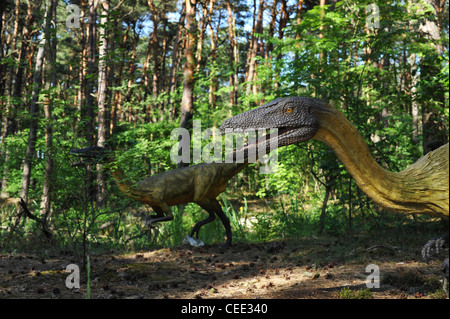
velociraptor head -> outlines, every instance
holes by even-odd
[[[278,128],[276,143],[278,147],[294,144],[306,141],[314,137],[319,128],[319,122],[314,113],[314,108],[319,107],[319,108],[326,107],[325,103],[317,99],[304,97],[290,97],[286,98],[281,98],[274,100],[259,107],[232,117],[224,121],[220,127],[221,132],[224,133],[242,130],[249,130]],[[256,141],[252,144],[265,143],[266,147],[271,138],[267,141]]]
[[[93,164],[90,162],[96,162],[105,161],[107,158],[107,152],[104,147],[94,146],[90,146],[92,147],[88,147],[79,149],[74,149],[69,152],[69,155],[76,155],[86,159],[89,161],[85,162],[75,163],[74,166],[85,164]]]

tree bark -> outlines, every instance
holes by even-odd
[[[95,79],[96,49],[96,22],[97,14],[96,12],[99,0],[89,0],[89,15],[88,38],[87,45],[88,43],[87,66],[87,74],[88,78],[86,78],[86,91],[85,95],[86,101],[86,125],[85,129],[86,137],[88,145],[94,145],[94,95]]]
[[[27,145],[23,167],[22,179],[20,196],[27,204],[32,166],[32,160],[35,154],[35,146],[36,142],[38,125],[37,122],[37,118],[38,114],[37,109],[39,94],[42,85],[41,81],[42,77],[42,70],[44,61],[45,51],[47,40],[44,31],[38,49],[34,71],[32,95],[31,99],[29,112],[30,116],[29,132]],[[49,8],[47,7],[46,9],[43,27],[43,31],[48,27],[46,20]]]
[[[82,8],[80,8],[80,28],[75,28],[75,32],[78,34],[77,39],[77,43],[80,48],[84,48],[81,51],[78,74],[78,87],[76,100],[75,104],[79,114],[78,122],[82,121],[85,112],[86,88],[87,61],[87,49],[85,32],[84,15],[84,2],[82,2]]]
[[[110,135],[112,135],[116,127],[117,119],[122,110],[121,104],[122,102],[122,98],[123,94],[122,94],[121,90],[115,90],[113,100],[111,114],[110,131]],[[119,65],[118,69],[118,73],[115,80],[116,87],[120,87],[122,84],[123,71],[124,67],[125,55],[125,50],[128,37],[129,30],[129,26],[128,26],[124,35],[122,43],[122,54]],[[145,75],[145,64],[143,72]],[[144,75],[144,81],[146,78]]]
[[[194,75],[195,66],[194,50],[196,41],[195,34],[197,30],[195,26],[196,22],[195,20],[196,0],[185,0],[186,12],[186,29],[185,54],[186,60],[184,68],[183,85],[183,90],[181,106],[181,112],[180,127],[189,129],[192,125],[191,121],[193,113],[193,94],[195,82]]]
[[[179,48],[180,38],[182,34],[183,26],[185,18],[185,2],[183,2],[183,7],[180,15],[180,19],[178,23],[178,27],[176,36],[174,41],[172,55],[172,64],[170,70],[169,82],[167,91],[168,95],[168,100],[167,104],[171,106],[172,96],[177,85],[177,75],[179,63]],[[171,113],[171,119],[175,119],[175,113],[177,108],[173,107]]]
[[[158,32],[159,24],[158,13],[153,1],[154,0],[146,0],[151,14],[151,18],[153,26],[153,30],[149,38],[148,46],[147,50],[147,54],[144,67],[145,71],[144,78],[145,92],[149,92],[149,88],[150,84],[149,77],[150,61],[153,61],[153,71],[151,74],[151,90],[153,101],[155,101],[159,93],[160,66],[161,60],[159,55]],[[159,105],[154,104],[152,105],[146,105],[146,119],[149,120],[151,111],[150,113],[151,108],[156,109],[160,109]]]
[[[128,108],[128,122],[131,123],[135,120],[136,120],[137,116],[134,116],[133,109],[133,104],[131,103],[133,91],[134,76],[136,68],[135,66],[136,56],[136,49],[139,37],[133,30],[134,38],[132,42],[131,54],[129,63],[128,72],[127,91],[125,97],[125,101],[128,102],[129,107]]]
[[[426,154],[431,151],[448,142],[448,127],[446,128],[445,121],[441,121],[441,116],[439,108],[445,108],[445,89],[441,84],[436,82],[440,70],[437,61],[437,57],[441,55],[442,51],[440,28],[438,24],[439,20],[425,20],[424,24],[419,27],[419,31],[423,32],[429,41],[429,45],[435,45],[435,54],[423,57],[420,62],[421,70],[421,81],[425,82],[424,89],[424,94],[428,99],[422,103],[423,142],[423,152]],[[443,2],[439,1],[427,0],[429,7],[435,11],[437,17],[442,10],[439,5],[443,6]]]
[[[89,17],[86,58],[87,56],[85,67],[83,72],[85,84],[85,93],[84,112],[82,112],[82,119],[84,123],[83,132],[89,146],[95,145],[94,116],[94,93],[96,69],[96,24],[98,0],[89,0]],[[86,197],[90,202],[94,202],[96,199],[96,189],[93,182],[96,178],[91,166],[90,163],[87,167],[87,178]]]
[[[2,134],[2,143],[4,143],[7,136],[16,132],[18,128],[16,117],[18,107],[11,104],[12,100],[17,100],[22,99],[22,88],[25,66],[26,60],[26,56],[29,50],[29,44],[31,36],[30,31],[32,29],[33,13],[36,4],[28,3],[27,12],[25,19],[25,23],[22,30],[22,37],[21,46],[18,54],[17,69],[15,76],[14,85],[12,82],[12,78],[14,73],[11,69],[11,81],[8,88],[10,97],[7,105]],[[6,191],[9,173],[8,167],[6,164],[3,171],[1,183],[1,196],[7,196]],[[4,160],[5,164],[9,161],[9,150],[6,148]],[[15,25],[18,31],[18,19],[16,19]],[[20,11],[17,7],[15,11],[18,16]]]
[[[196,63],[195,72],[198,73],[200,72],[202,59],[203,45],[203,41],[208,23],[208,15],[209,13],[207,9],[207,4],[208,0],[204,3],[202,2],[198,3],[201,5],[202,16],[198,24],[198,36],[196,40],[196,51],[194,57],[195,55]]]
[[[232,71],[229,77],[230,89],[229,102],[230,106],[229,113],[230,117],[232,114],[232,109],[237,103],[237,88],[238,82],[237,71],[238,59],[236,39],[235,32],[235,19],[234,12],[231,5],[231,0],[227,0],[228,24],[228,39],[230,44],[229,51],[229,56],[230,66]]]
[[[55,66],[56,62],[56,24],[56,12],[57,0],[47,0],[47,5],[49,5],[49,12],[51,16],[47,18],[46,26],[44,35],[47,39],[47,53],[45,69],[45,74],[47,78],[45,82],[45,88],[46,94],[43,99],[44,115],[46,120],[45,131],[45,142],[46,140],[45,153],[46,161],[43,186],[40,209],[41,213],[41,220],[44,232],[48,238],[51,238],[51,233],[49,224],[49,220],[51,216],[51,198],[53,179],[53,169],[54,165],[53,156],[53,134],[52,109],[51,88],[57,86],[57,78]],[[50,27],[53,26],[52,32],[50,32]]]
[[[280,17],[279,28],[278,35],[278,39],[282,40],[284,37],[284,28],[286,27],[289,20],[289,15],[287,11],[287,0],[281,0]],[[278,72],[277,72],[274,85],[276,91],[279,87],[279,76]],[[280,61],[282,57],[283,56],[279,53],[276,57],[276,61]]]
[[[214,0],[210,0],[209,4],[208,21],[209,28],[210,32],[211,48],[211,62],[209,63],[211,67],[210,72],[211,72],[210,77],[209,94],[208,98],[209,104],[211,108],[216,108],[216,103],[217,81],[217,72],[216,70],[217,66],[216,62],[217,58],[216,45],[218,37],[218,29],[215,34],[212,24],[212,19],[214,4]]]
[[[108,43],[107,29],[109,6],[108,0],[101,0],[101,14],[99,30],[100,43],[99,48],[98,82],[98,133],[97,146],[104,147],[106,139],[106,129],[107,125],[106,120],[107,109],[106,106],[107,82],[107,70],[106,63]],[[101,207],[104,201],[106,194],[106,181],[104,173],[104,164],[97,164],[97,199],[96,199],[98,207]]]
[[[252,31],[248,62],[248,76],[246,80],[247,83],[246,88],[246,94],[249,95],[253,93],[255,95],[257,94],[256,77],[256,57],[259,50],[257,33],[260,34],[262,33],[262,23],[264,7],[264,0],[260,0],[257,17],[256,23]]]

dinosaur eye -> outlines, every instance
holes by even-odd
[[[294,110],[293,109],[292,107],[288,107],[288,109],[287,107],[285,111],[287,112],[285,113],[290,113]]]

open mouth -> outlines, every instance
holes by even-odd
[[[247,160],[257,159],[282,146],[286,146],[292,144],[296,144],[310,139],[315,134],[316,130],[313,126],[303,126],[301,127],[287,127],[264,129],[258,129],[258,137],[248,142],[243,146],[237,149],[227,156],[228,160],[238,161]],[[260,135],[262,131],[264,134]]]
[[[278,148],[278,144],[280,137],[290,133],[294,130],[291,128],[270,128],[268,129],[260,129],[256,130],[258,134],[257,138],[247,141],[244,146],[238,148],[228,155],[226,159],[239,162],[243,160],[248,160],[252,163],[252,159],[255,161],[263,156],[268,154],[272,151]]]
[[[259,148],[265,147],[266,151],[275,149],[281,146],[287,145],[286,142],[296,138],[300,138],[300,132],[305,128],[301,127],[283,127],[281,128],[274,128],[266,129],[266,133],[260,136],[256,139],[248,143],[249,144],[243,147],[249,147],[256,146]]]

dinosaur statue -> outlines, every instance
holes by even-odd
[[[205,163],[179,168],[148,177],[137,183],[133,183],[127,180],[123,170],[117,166],[117,162],[112,155],[112,152],[100,147],[89,147],[87,148],[70,150],[70,154],[78,155],[85,158],[95,159],[106,162],[118,187],[126,196],[151,206],[157,215],[150,215],[152,219],[148,222],[149,226],[158,222],[169,221],[173,219],[170,206],[194,202],[207,211],[209,215],[206,219],[200,221],[194,226],[190,235],[198,238],[198,234],[201,227],[213,221],[217,214],[226,230],[226,246],[231,245],[232,237],[230,222],[222,210],[220,203],[216,199],[218,195],[225,191],[229,180],[249,164],[247,160],[243,163]]]
[[[422,256],[424,260],[428,263],[434,253],[438,256],[442,251],[448,256],[449,235],[448,233],[444,235],[430,240],[426,243],[422,249]],[[449,269],[450,267],[449,262],[449,258],[447,257],[444,261],[441,268],[441,272],[443,273],[443,288],[448,298],[449,296]],[[443,248],[446,246],[448,248]]]
[[[278,128],[278,146],[283,146],[305,141],[305,136],[310,136],[314,139],[322,141],[331,147],[355,180],[360,188],[376,203],[388,210],[396,212],[428,214],[449,219],[449,143],[427,154],[403,171],[396,173],[388,171],[378,165],[371,155],[367,145],[353,124],[348,121],[343,114],[317,99],[302,97],[292,97],[275,100],[255,109],[239,114],[224,121],[220,128],[222,132],[234,130]],[[262,143],[264,148],[271,139],[266,139]],[[252,146],[259,143],[257,139]]]
[[[440,217],[448,220],[449,216],[449,147],[448,143],[433,151],[428,153],[407,168],[399,172],[390,172],[378,165],[371,155],[367,145],[353,124],[348,121],[344,115],[318,99],[303,97],[289,97],[275,100],[255,109],[239,114],[224,121],[219,129],[223,132],[247,129],[261,129],[278,128],[277,142],[279,147],[299,143],[311,138],[321,141],[330,146],[363,191],[375,202],[386,209],[398,213],[425,214]],[[423,251],[425,259],[429,258],[433,246],[442,246],[445,241],[435,239],[426,244]],[[260,142],[257,140],[247,147],[262,147],[267,148],[270,138]],[[446,274],[448,283],[448,257],[443,266],[443,270]]]

